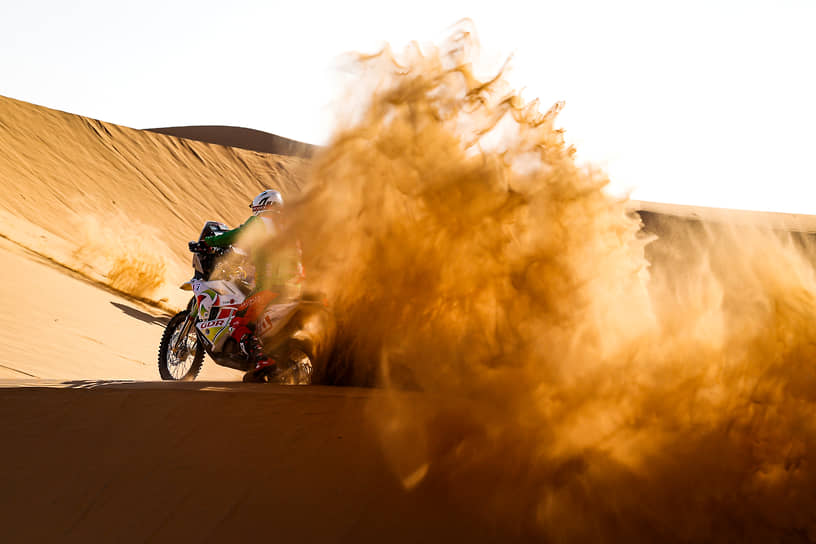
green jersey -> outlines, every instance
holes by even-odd
[[[233,245],[247,251],[251,256],[255,270],[255,292],[269,290],[279,294],[278,303],[300,297],[303,273],[299,243],[288,243],[280,238],[278,230],[271,219],[253,215],[240,226],[224,233],[204,238],[204,242],[210,246],[222,248]]]

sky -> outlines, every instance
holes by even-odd
[[[816,214],[816,0],[558,1],[429,1],[345,0],[341,2],[143,0],[139,2],[36,0],[0,0],[0,95],[135,128],[187,125],[234,125],[257,129],[312,143],[325,143],[330,135],[345,81],[338,59],[348,51],[374,52],[389,42],[396,51],[412,40],[438,44],[461,18],[472,18],[487,63],[498,66],[512,54],[509,80],[527,99],[540,98],[544,108],[562,99],[566,104],[558,123],[578,152],[577,160],[603,168],[611,178],[610,191],[640,200],[796,213]]]

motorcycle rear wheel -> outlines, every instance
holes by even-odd
[[[175,343],[190,312],[185,310],[172,317],[166,327],[161,340],[158,356],[158,368],[162,380],[173,381],[194,381],[202,368],[205,350],[200,346],[194,330],[190,331],[179,354],[174,354],[171,349],[171,344]]]
[[[278,365],[257,371],[247,371],[243,378],[244,383],[274,383],[284,385],[311,385],[313,372],[312,359],[308,353],[306,344],[300,340],[291,339],[284,351],[287,355],[283,358],[276,357]]]

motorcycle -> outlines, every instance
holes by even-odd
[[[255,333],[260,339],[267,356],[276,361],[276,367],[255,372],[248,356],[231,335],[231,322],[252,290],[253,275],[245,253],[235,247],[223,249],[210,248],[201,243],[204,238],[227,231],[228,227],[222,223],[209,220],[202,229],[198,242],[189,243],[194,271],[193,278],[180,287],[194,293],[186,309],[173,316],[168,323],[161,339],[158,358],[159,373],[163,380],[193,381],[197,377],[202,367],[205,354],[209,355],[217,364],[245,372],[244,381],[268,382],[303,385],[320,382],[325,375],[325,368],[334,338],[335,323],[326,302],[317,294],[304,294],[296,302],[268,305],[257,322]]]

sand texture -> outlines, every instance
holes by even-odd
[[[816,356],[816,277],[812,268],[814,218],[615,201],[603,193],[599,181],[576,167],[552,123],[557,107],[542,118],[508,100],[493,107],[510,109],[525,136],[499,156],[463,154],[457,118],[440,115],[456,105],[474,122],[495,119],[486,102],[437,101],[479,82],[432,60],[414,59],[430,75],[400,83],[410,70],[385,77],[370,112],[310,159],[240,149],[124,127],[0,97],[0,542],[514,542],[812,542],[816,537],[816,442],[813,361]],[[286,199],[316,189],[294,206],[309,258],[343,317],[341,361],[351,377],[370,373],[382,387],[281,387],[239,383],[240,374],[206,360],[198,382],[160,383],[155,356],[165,322],[189,296],[176,287],[190,276],[188,244],[208,218],[236,225],[249,215],[248,202],[260,189],[279,188]],[[511,170],[513,152],[527,160],[525,169]],[[539,152],[545,165],[530,171],[529,158]]]

